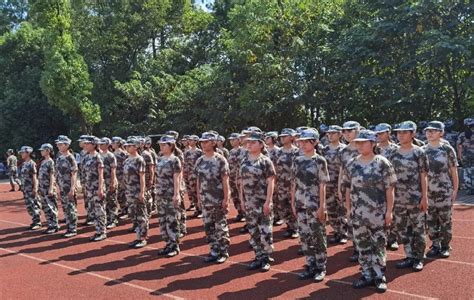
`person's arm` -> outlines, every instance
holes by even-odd
[[[317,214],[317,216],[320,222],[323,223],[326,221],[326,184],[325,182],[321,182],[319,185],[319,195],[320,199],[319,208]]]
[[[454,167],[450,167],[450,173],[453,184],[452,204],[453,205],[457,198],[457,195],[459,187],[459,180],[458,171],[456,166],[452,166]]]
[[[230,192],[229,176],[227,175],[223,175],[222,177],[222,181],[223,187],[224,197],[222,205],[222,207],[225,211],[226,210],[228,209],[229,201],[229,190]]]
[[[36,172],[33,172],[32,177],[32,182],[33,186],[32,193],[33,197],[36,197],[38,189],[38,180],[36,174]]]
[[[243,187],[243,183],[241,179],[239,179],[237,180],[239,191],[239,200],[241,204],[241,208],[244,213],[245,211],[244,198]]]
[[[459,161],[462,161],[462,146],[463,145],[459,144],[457,146],[457,152]]]
[[[154,183],[155,179],[155,174],[156,166],[153,162],[150,166],[150,181],[151,181],[150,185],[151,187]]]
[[[104,195],[103,190],[104,183],[103,170],[104,170],[103,166],[99,166],[98,169],[99,180],[98,193],[99,198],[101,198],[102,199]]]
[[[421,192],[422,194],[420,206],[421,211],[426,212],[428,207],[427,187],[428,186],[427,181],[427,173],[425,172],[421,172],[420,174],[421,188]]]
[[[173,198],[173,202],[176,208],[177,206],[178,208],[179,198],[180,183],[182,171],[173,174],[174,189]]]
[[[345,202],[347,218],[349,219],[350,217],[351,209],[351,205],[350,194],[351,190],[348,188],[346,188],[345,195]]]
[[[266,200],[264,206],[264,214],[265,216],[269,216],[272,211],[273,205],[272,200],[273,200],[274,180],[274,176],[271,176],[266,179],[267,187]]]
[[[199,177],[197,177],[196,184],[196,191],[197,191],[196,195],[197,201],[197,205],[199,210],[201,209],[201,205],[200,188],[200,182]]]
[[[343,173],[343,169],[341,166],[339,170],[338,183],[338,190],[337,188],[338,193],[338,197],[340,201],[343,201],[345,196],[346,195],[342,195],[342,181]]]
[[[292,212],[295,217],[296,217],[295,197],[296,189],[296,185],[294,181],[295,180],[292,180],[291,185],[290,201],[291,205]]]
[[[140,189],[139,198],[140,202],[144,203],[145,199],[145,189],[146,185],[145,180],[145,172],[141,172],[139,173],[140,185]]]
[[[392,215],[394,199],[394,187],[392,186],[386,189],[386,191],[387,207],[385,219],[385,224],[388,226],[390,226],[392,222]]]
[[[50,176],[50,185],[48,191],[48,195],[51,196],[53,195],[54,189],[56,183],[55,178],[54,165],[51,164],[51,168],[49,176]]]

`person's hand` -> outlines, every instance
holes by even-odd
[[[297,218],[297,216],[296,209],[294,204],[292,204],[291,207],[293,216],[296,218]]]
[[[104,191],[103,193],[102,189],[99,189],[97,193],[98,196],[101,200],[104,196]]]
[[[339,201],[343,202],[344,199],[343,198],[342,192],[340,191],[338,191],[338,197]]]
[[[225,211],[229,210],[228,209],[229,203],[228,199],[224,198],[226,199],[223,199],[222,204],[222,209]]]
[[[243,213],[247,213],[246,212],[245,206],[243,201],[240,201],[241,207],[241,209]]]
[[[116,187],[115,183],[111,183],[110,188],[109,187],[110,192],[114,192],[116,188]]]
[[[392,220],[392,214],[391,212],[387,212],[385,215],[385,224],[387,228],[391,226]]]
[[[327,214],[327,213],[324,207],[320,207],[317,212],[317,216],[316,216],[319,221],[324,224],[326,222]]]
[[[35,197],[36,197],[38,193],[36,192],[38,191],[34,190],[32,192],[32,196]]]
[[[269,216],[271,213],[273,208],[273,204],[270,202],[265,202],[263,209],[263,212],[265,216]]]
[[[144,203],[145,199],[145,197],[144,192],[140,192],[138,196],[138,199],[140,203]]]
[[[67,197],[70,199],[73,199],[75,194],[73,190],[72,190],[68,193]]]
[[[422,212],[426,212],[428,207],[428,201],[427,197],[422,197],[420,204],[420,206],[419,207]]]
[[[177,208],[178,208],[179,202],[179,196],[177,195],[173,195],[173,200],[172,198],[173,202],[173,205]]]
[[[457,198],[457,191],[453,191],[451,198],[451,205],[453,206]]]

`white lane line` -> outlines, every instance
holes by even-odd
[[[161,293],[152,289],[147,288],[142,286],[127,282],[122,281],[117,279],[115,279],[92,272],[86,271],[69,266],[59,263],[49,261],[41,258],[26,254],[20,252],[7,249],[0,247],[0,250],[9,253],[44,263],[48,263],[48,265],[52,265],[80,273],[98,278],[112,282],[123,284],[130,287],[152,293],[156,294],[157,293],[161,295],[172,299],[179,300],[183,300],[184,298],[179,297],[169,294],[165,293]]]
[[[122,281],[110,278],[91,272],[84,271],[70,267],[60,264],[54,263],[50,263],[63,267],[83,273],[89,274],[101,278],[101,276],[106,279],[110,281],[114,281],[123,284],[136,286]],[[438,298],[428,297],[424,296],[391,289],[387,289],[387,291],[392,293],[421,299],[430,300],[436,299]],[[346,285],[352,286],[352,282],[336,279],[332,279],[328,277],[323,281],[330,282],[334,282]],[[291,274],[298,275],[298,273],[272,267],[270,271],[277,273]],[[173,299],[184,299],[168,294],[163,294],[143,287],[137,286],[144,289],[144,290],[160,294],[161,295],[170,297],[176,297]],[[206,256],[197,255],[189,253],[184,252],[180,252],[181,255],[189,257],[198,257],[204,259]],[[244,266],[245,266],[246,268],[247,264],[230,260],[229,258],[225,263]],[[128,244],[128,243],[108,238],[104,242],[108,242],[118,244]],[[0,249],[11,253],[15,253],[27,257],[31,256],[22,253],[10,250],[5,249],[0,247]],[[4,220],[0,220],[2,222],[9,223],[26,226],[26,224],[15,222],[8,221]],[[150,246],[146,246],[143,248],[154,250],[159,250],[160,248]],[[50,262],[39,258],[34,258],[32,255],[31,258],[41,261]],[[83,234],[78,234],[77,236],[87,237],[87,235]]]

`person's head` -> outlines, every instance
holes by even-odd
[[[84,141],[90,136],[88,135],[81,135],[77,141],[79,144],[79,146],[80,148],[85,150],[84,147]]]
[[[179,136],[179,133],[178,132],[173,130],[170,130],[166,132],[165,135],[170,136],[171,136],[176,140],[174,141],[178,140]]]
[[[33,153],[33,148],[29,146],[22,146],[18,152],[20,154],[22,159],[25,160],[29,159],[31,156],[32,151]]]
[[[152,141],[151,137],[147,136],[145,137],[144,138],[144,149],[151,149],[152,145]]]
[[[164,155],[171,155],[174,151],[176,147],[176,140],[173,136],[169,135],[165,135],[161,137],[158,143],[159,143],[161,153]]]
[[[380,143],[385,143],[389,141],[390,139],[392,127],[389,124],[385,123],[381,123],[376,126],[375,125],[375,130],[374,130],[377,136],[377,141]]]
[[[111,143],[112,143],[110,139],[106,137],[105,137],[101,139],[100,139],[98,143],[100,151],[107,152]]]
[[[349,143],[350,143],[357,137],[361,127],[359,123],[355,121],[348,121],[344,123],[342,127],[342,133],[345,140]]]
[[[64,135],[60,135],[55,141],[55,143],[57,147],[61,153],[64,153],[68,151],[71,143],[71,139]]]
[[[290,128],[283,128],[279,136],[281,143],[286,146],[290,145],[294,142],[296,134],[296,131]]]
[[[339,143],[340,139],[342,135],[342,127],[341,127],[337,125],[330,125],[326,131],[327,136],[330,143]]]
[[[112,147],[115,151],[116,150],[122,147],[125,142],[121,137],[119,137],[115,136],[116,137],[112,137],[111,141],[112,143]]]
[[[397,127],[393,129],[397,134],[397,140],[401,143],[399,144],[404,145],[411,144],[412,143],[416,135],[417,130],[417,126],[415,122],[411,121],[405,121],[395,126]]]
[[[443,136],[445,127],[443,123],[439,121],[430,121],[424,129],[428,142],[438,142]]]
[[[193,148],[197,146],[197,144],[199,141],[199,137],[196,135],[191,135],[187,138],[186,142],[188,146]]]
[[[358,135],[353,141],[356,145],[358,152],[363,156],[367,156],[373,154],[374,154],[374,148],[377,142],[377,138],[375,132],[368,130],[361,130]]]
[[[13,149],[8,149],[6,153],[7,153],[8,156],[15,154],[14,153]]]
[[[83,149],[89,153],[96,151],[97,144],[99,139],[93,136],[87,136],[87,137],[83,139]]]
[[[215,133],[211,132],[204,132],[199,140],[202,150],[206,153],[212,153],[212,152],[216,151],[217,145],[218,136]]]
[[[135,137],[128,137],[127,141],[123,144],[125,148],[125,149],[129,154],[133,155],[137,154],[138,150],[140,147],[140,140]]]
[[[241,135],[238,133],[232,133],[228,138],[229,142],[233,148],[239,147],[241,143],[240,144],[240,139]]]
[[[225,141],[225,137],[221,135],[220,134],[217,138],[217,143],[218,147],[222,148],[223,146],[224,148]]]
[[[273,146],[277,143],[278,137],[278,132],[276,131],[270,131],[265,134],[265,144],[268,146]]]
[[[51,144],[47,143],[43,144],[42,144],[40,148],[37,150],[41,151],[42,158],[43,157],[50,157],[53,151],[53,146]]]
[[[264,138],[262,133],[256,132],[252,132],[248,138],[247,139],[246,146],[250,154],[257,155],[263,152],[264,150],[265,145],[263,139]]]
[[[319,141],[320,136],[317,130],[315,129],[308,129],[301,132],[299,137],[297,141],[300,148],[305,154],[309,154],[314,152],[315,147]]]

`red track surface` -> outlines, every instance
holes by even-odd
[[[358,266],[346,261],[353,249],[348,246],[331,246],[328,250],[328,274],[324,282],[300,281],[295,274],[303,269],[304,258],[297,255],[298,240],[282,240],[283,227],[275,227],[275,261],[270,272],[246,271],[246,265],[254,256],[248,245],[248,236],[237,233],[242,223],[231,223],[231,240],[230,259],[222,265],[205,264],[202,259],[208,252],[200,219],[188,220],[189,233],[182,242],[180,255],[171,259],[158,257],[155,252],[164,245],[159,236],[156,215],[152,220],[148,247],[139,250],[129,249],[126,244],[134,239],[134,234],[128,233],[129,223],[123,224],[109,232],[107,240],[96,243],[87,242],[93,227],[80,227],[79,235],[70,239],[63,239],[60,234],[48,236],[25,230],[30,222],[20,192],[8,193],[9,185],[0,184],[0,299],[128,299],[132,298],[217,299],[262,299],[266,298],[357,299],[361,298],[386,299],[426,299],[430,298],[451,299],[474,299],[474,206],[455,206],[454,236],[452,244],[453,250],[450,259],[427,260],[425,270],[420,273],[395,269],[394,263],[403,257],[403,251],[389,252],[387,276],[390,289],[383,295],[377,294],[374,289],[353,290],[350,283],[359,276]],[[78,204],[83,215],[83,204],[81,199]]]

